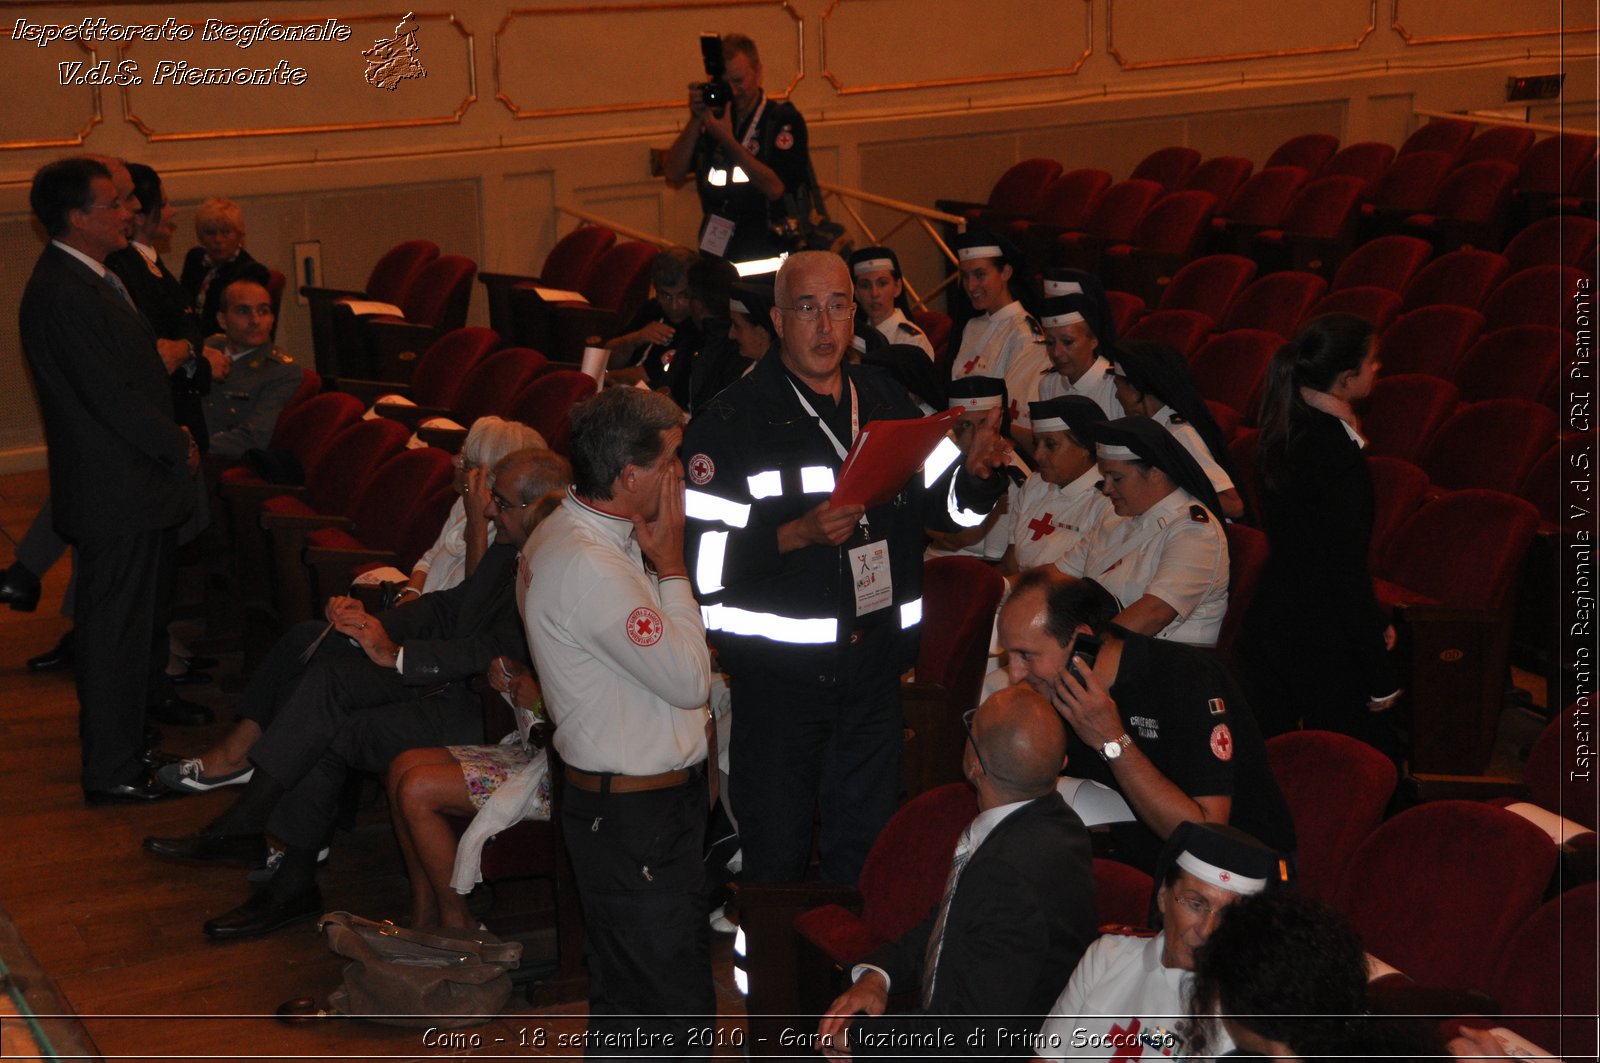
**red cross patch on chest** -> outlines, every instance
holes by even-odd
[[[1032,534],[1031,541],[1037,542],[1046,536],[1053,533],[1056,529],[1053,523],[1053,514],[1046,513],[1041,517],[1030,521],[1028,526]]]

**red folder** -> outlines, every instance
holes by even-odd
[[[869,509],[890,502],[922,466],[964,411],[962,406],[918,419],[874,421],[862,428],[843,464],[830,499],[832,506],[861,505]]]

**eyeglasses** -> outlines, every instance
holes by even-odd
[[[507,500],[496,491],[491,490],[489,497],[493,505],[502,512],[510,510],[527,508],[533,502],[513,503]]]
[[[120,197],[116,197],[105,203],[91,203],[87,209],[91,210],[100,209],[118,210],[124,206],[124,200]]]
[[[993,774],[988,768],[983,758],[971,726],[972,720],[978,710],[974,708],[963,713],[961,719],[969,741],[979,762],[980,766],[986,775],[992,776]]]
[[[817,321],[825,309],[829,318],[835,321],[843,321],[851,319],[855,315],[856,306],[853,300],[835,300],[827,303],[825,307],[806,300],[793,306],[778,308],[794,315],[797,320],[808,323]]]

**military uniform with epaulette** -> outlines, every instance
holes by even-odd
[[[263,346],[233,358],[232,368],[225,380],[214,380],[204,403],[204,412],[210,440],[210,452],[227,457],[239,457],[249,450],[264,448],[271,438],[280,414],[302,382],[304,375],[291,356],[275,346]],[[221,336],[208,340],[208,345],[226,351]]]

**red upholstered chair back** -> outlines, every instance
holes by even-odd
[[[274,321],[271,334],[275,339],[277,328],[277,320],[280,316],[282,294],[286,286],[287,278],[282,272],[276,269],[269,269],[267,288],[274,317]]]
[[[279,415],[280,424],[283,416],[311,398],[321,393],[323,384],[322,377],[312,368],[303,368],[301,381],[295,392],[289,398]]]
[[[421,504],[451,484],[453,476],[451,456],[440,448],[428,446],[405,450],[389,459],[371,475],[361,487],[349,514],[355,525],[351,533],[367,547],[399,552],[402,535],[408,528]],[[433,524],[435,537],[443,521],[442,514]]]
[[[267,449],[291,451],[308,474],[325,452],[329,443],[338,433],[361,420],[363,409],[362,403],[351,394],[331,392],[314,396],[284,411],[279,418]]]
[[[1502,397],[1541,402],[1561,370],[1563,352],[1569,345],[1570,337],[1560,329],[1549,325],[1528,324],[1498,329],[1480,338],[1456,366],[1455,381],[1465,402],[1473,402]]]
[[[1370,240],[1358,247],[1342,262],[1331,283],[1330,290],[1335,291],[1358,286],[1376,286],[1400,292],[1415,273],[1432,255],[1433,249],[1427,241],[1412,236],[1392,235]]]
[[[1185,190],[1207,191],[1213,195],[1219,205],[1229,202],[1232,196],[1253,171],[1253,164],[1249,159],[1233,156],[1217,156],[1202,162],[1185,181],[1183,186]]]
[[[1154,151],[1137,164],[1129,179],[1153,181],[1161,185],[1164,190],[1169,192],[1181,188],[1184,182],[1200,163],[1200,153],[1193,149],[1181,146],[1171,146]]]
[[[1508,271],[1509,265],[1504,256],[1486,251],[1462,249],[1440,256],[1421,269],[1407,285],[1403,293],[1402,310],[1410,310],[1424,305],[1451,304],[1475,308],[1481,306]]]
[[[1501,952],[1489,989],[1500,1008],[1506,1025],[1540,1047],[1566,1060],[1593,1059],[1597,1052],[1594,1013],[1597,988],[1597,911],[1600,907],[1600,883],[1590,882],[1572,888],[1539,907],[1512,935]]]
[[[1586,730],[1592,732],[1594,697],[1590,695],[1588,708],[1580,707],[1578,702],[1571,703],[1543,729],[1531,747],[1524,768],[1524,778],[1533,803],[1594,830],[1600,822],[1597,818],[1592,780],[1574,776],[1573,770],[1563,765],[1573,765],[1577,735]]]
[[[1504,278],[1482,304],[1487,332],[1515,325],[1559,325],[1570,332],[1579,332],[1578,296],[1590,279],[1582,270],[1564,266],[1547,265],[1534,267]]]
[[[490,328],[464,327],[444,334],[426,350],[418,361],[411,380],[412,395],[422,405],[446,408],[451,407],[469,375],[486,356],[500,345],[501,336]]]
[[[996,569],[973,557],[945,557],[930,559],[923,567],[923,620],[917,668],[918,683],[934,683],[954,693],[963,686],[963,673],[970,672],[975,655],[978,662],[976,673],[980,685],[992,623],[1006,584]]]
[[[1359,142],[1340,149],[1318,172],[1317,176],[1353,176],[1362,179],[1367,185],[1369,192],[1375,188],[1393,161],[1396,152],[1393,146],[1380,142]]]
[[[1385,455],[1416,463],[1424,444],[1451,414],[1459,403],[1459,392],[1453,383],[1429,375],[1410,373],[1380,378],[1374,385],[1371,394],[1359,407],[1362,434],[1368,439],[1368,455]]]
[[[1107,171],[1090,168],[1082,168],[1063,173],[1052,181],[1041,193],[1038,208],[1028,217],[1041,224],[1067,230],[1078,228],[1095,201],[1112,184],[1112,175]]]
[[[544,286],[567,291],[581,291],[589,279],[595,265],[601,256],[615,244],[617,238],[615,233],[605,227],[592,225],[582,225],[558,240],[546,257],[538,276]]]
[[[942,897],[957,840],[978,812],[976,794],[964,781],[933,788],[907,802],[884,826],[866,858],[857,887],[863,899],[861,922],[884,941],[893,941],[920,922]]]
[[[1016,215],[1031,215],[1040,206],[1044,192],[1050,183],[1061,175],[1063,168],[1057,160],[1046,158],[1028,158],[1015,163],[1004,172],[992,187],[987,202],[988,209]]]
[[[1253,421],[1255,407],[1268,365],[1273,355],[1284,342],[1283,338],[1270,332],[1246,329],[1240,329],[1212,336],[1194,356],[1190,367],[1195,386],[1204,398],[1226,405]]]
[[[1369,569],[1375,568],[1393,535],[1422,506],[1429,484],[1425,471],[1410,462],[1397,458],[1371,454],[1367,459],[1374,492],[1374,517],[1369,556]]]
[[[306,472],[306,504],[315,513],[350,515],[363,486],[381,465],[405,449],[411,433],[403,424],[383,418],[359,421],[339,433],[328,445],[324,458]]]
[[[1259,429],[1251,427],[1240,427],[1229,443],[1229,452],[1236,475],[1235,485],[1243,497],[1250,512],[1260,513],[1260,501],[1255,473],[1255,469],[1259,445]],[[1250,411],[1252,421],[1257,411]]]
[[[1310,177],[1309,171],[1296,166],[1277,166],[1264,168],[1251,176],[1239,186],[1231,200],[1225,204],[1221,214],[1229,220],[1255,226],[1275,226],[1297,191]]]
[[[1146,180],[1130,180],[1113,184],[1095,201],[1083,223],[1083,231],[1106,242],[1117,243],[1128,241],[1141,219],[1163,192],[1163,187],[1159,182]]]
[[[1225,651],[1232,646],[1249,607],[1270,551],[1266,534],[1257,529],[1235,522],[1224,525],[1229,557],[1229,599],[1223,623],[1218,635],[1218,648]]]
[[[1503,252],[1509,261],[1511,278],[1532,267],[1554,265],[1581,268],[1592,267],[1596,240],[1600,230],[1600,223],[1581,215],[1565,214],[1542,219],[1527,226],[1508,242]]]
[[[1253,260],[1239,255],[1219,254],[1196,258],[1179,269],[1163,289],[1157,310],[1188,310],[1200,312],[1214,321],[1221,321],[1235,299],[1255,277],[1258,267]]]
[[[1329,900],[1352,854],[1378,825],[1398,781],[1394,762],[1367,744],[1343,734],[1314,730],[1285,733],[1266,740],[1266,750],[1270,768],[1289,808],[1297,837],[1296,865],[1301,892],[1320,900]]]
[[[1520,194],[1549,197],[1559,196],[1567,189],[1579,171],[1595,156],[1596,138],[1585,134],[1568,133],[1544,138],[1533,145],[1520,165],[1516,191]]]
[[[1094,877],[1098,924],[1103,927],[1113,925],[1142,926],[1147,925],[1154,886],[1151,876],[1138,868],[1110,859],[1094,857],[1092,870]]]
[[[1218,199],[1208,192],[1195,190],[1173,192],[1158,200],[1140,221],[1129,241],[1136,247],[1168,254],[1187,256],[1192,253],[1206,229]]]
[[[454,502],[459,497],[452,482],[448,482],[412,506],[406,516],[404,525],[395,535],[393,548],[402,571],[410,572],[417,561],[435,542]]]
[[[656,246],[640,241],[628,241],[616,245],[602,255],[595,265],[584,292],[591,305],[620,312],[625,316],[632,315],[649,294],[651,268],[658,252]]]
[[[1385,172],[1371,194],[1372,206],[1380,211],[1401,212],[1425,211],[1432,206],[1438,185],[1450,168],[1453,159],[1450,154],[1442,152],[1414,152],[1398,156]]]
[[[1115,321],[1117,332],[1120,337],[1131,326],[1137,315],[1145,309],[1145,301],[1139,296],[1131,293],[1108,289],[1105,294]]]
[[[1381,824],[1355,851],[1330,902],[1351,921],[1369,952],[1425,985],[1479,990],[1488,988],[1497,956],[1514,931],[1536,909],[1556,863],[1556,847],[1542,830],[1512,813],[1490,805],[1461,801],[1437,801],[1410,809]]]
[[[1263,331],[1286,339],[1294,334],[1301,320],[1327,289],[1327,282],[1317,274],[1293,270],[1283,270],[1259,278],[1243,291],[1229,308],[1219,325],[1219,333],[1242,329]]]
[[[1510,494],[1487,490],[1457,490],[1428,501],[1405,521],[1388,543],[1374,569],[1375,576],[1443,604],[1459,608],[1495,611],[1505,603],[1523,558],[1540,522],[1534,506]]]
[[[401,304],[407,321],[447,331],[464,326],[471,293],[471,287],[477,271],[476,263],[464,256],[446,254],[423,266]]]
[[[1536,133],[1532,129],[1504,126],[1487,127],[1465,145],[1455,164],[1459,168],[1482,161],[1497,161],[1509,164],[1515,167],[1520,165],[1534,144]]]
[[[462,385],[454,405],[455,420],[469,428],[476,418],[490,414],[504,415],[515,399],[548,364],[543,354],[530,348],[509,347],[485,357]]]
[[[1386,288],[1370,286],[1359,286],[1331,292],[1318,301],[1304,316],[1307,321],[1326,313],[1350,313],[1369,321],[1377,332],[1381,332],[1389,326],[1399,313],[1402,300],[1399,294]]]
[[[1316,179],[1302,187],[1286,210],[1278,226],[1288,235],[1330,238],[1342,233],[1350,220],[1365,187],[1358,177],[1336,176]]]
[[[565,455],[570,435],[570,410],[576,403],[597,393],[595,379],[575,370],[555,370],[535,377],[511,405],[509,417],[533,428],[543,436],[552,450]]]
[[[1453,159],[1458,157],[1472,138],[1474,127],[1473,122],[1457,119],[1435,118],[1414,131],[1401,146],[1398,153],[1400,158],[1413,153],[1427,151],[1443,152]]]
[[[1531,401],[1507,398],[1464,404],[1433,434],[1416,462],[1427,472],[1432,483],[1448,489],[1481,488],[1514,494],[1535,462],[1555,439],[1559,421],[1552,410]]]
[[[1330,134],[1310,133],[1292,137],[1278,146],[1267,159],[1265,166],[1298,166],[1312,173],[1318,173],[1339,149],[1339,138]]]
[[[927,336],[936,356],[941,356],[947,349],[953,326],[952,318],[938,311],[925,310],[914,310],[910,316],[912,320]]]
[[[1508,203],[1518,167],[1509,162],[1489,160],[1458,166],[1442,180],[1437,190],[1431,213],[1440,217],[1466,221],[1488,221]]]
[[[1452,381],[1457,365],[1484,328],[1483,314],[1469,307],[1442,304],[1422,307],[1401,315],[1379,337],[1378,352],[1383,377],[1416,372]]]
[[[1552,526],[1559,526],[1573,519],[1569,511],[1563,508],[1561,499],[1562,485],[1568,477],[1563,470],[1563,441],[1559,438],[1534,463],[1519,486],[1517,495],[1535,506],[1539,511],[1543,522]],[[1565,449],[1570,455],[1588,442],[1574,434],[1566,443]]]
[[[1176,348],[1187,360],[1195,353],[1215,324],[1208,315],[1188,310],[1159,310],[1138,320],[1123,337],[1129,341],[1162,343]]]
[[[437,245],[428,240],[410,240],[399,243],[380,256],[370,272],[364,290],[372,300],[401,305],[414,281],[425,265],[439,257],[440,251]]]

